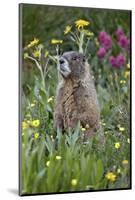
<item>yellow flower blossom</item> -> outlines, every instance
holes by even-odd
[[[130,143],[130,138],[128,138],[127,141],[127,143],[131,144]]]
[[[129,70],[130,68],[130,64],[128,62],[127,67]]]
[[[28,124],[24,121],[22,123],[22,129],[24,130],[28,128]]]
[[[108,180],[114,182],[116,179],[116,175],[112,172],[108,172],[105,176]]]
[[[121,145],[119,144],[121,143],[117,142],[115,144],[115,148],[118,149],[119,149]]]
[[[91,23],[85,20],[80,19],[80,20],[75,21],[75,24],[78,29],[78,30],[82,28],[83,30],[84,26],[87,26]]]
[[[81,131],[86,131],[86,128],[83,128],[82,126]]]
[[[51,44],[62,44],[63,42],[63,40],[52,39],[51,42]]]
[[[35,58],[39,58],[41,55],[40,51],[39,50],[35,50],[33,53],[33,55]]]
[[[48,57],[49,53],[49,51],[45,51],[45,55],[43,56]]]
[[[28,58],[28,53],[24,53],[24,59]]]
[[[94,33],[87,30],[86,29],[85,34],[89,37],[93,37],[94,35]]]
[[[130,71],[126,71],[124,75],[125,77],[125,78],[129,79],[130,75]]]
[[[46,164],[47,167],[49,167],[50,163],[50,161],[47,161]]]
[[[71,30],[72,26],[69,26],[69,25],[65,27],[64,34],[68,34]]]
[[[38,44],[39,43],[39,39],[35,38],[34,39],[34,40],[30,42],[27,46],[29,48],[30,48]]]
[[[123,160],[122,163],[123,165],[127,165],[128,164],[128,160]]]
[[[31,103],[30,106],[30,107],[34,107],[35,105],[35,103]]]
[[[74,186],[76,186],[78,182],[77,179],[72,179],[71,181],[71,185]]]
[[[63,158],[60,156],[56,156],[56,160],[61,160]]]
[[[40,120],[36,119],[38,120],[34,120],[30,122],[30,125],[34,127],[38,127],[40,124]]]
[[[119,174],[121,173],[121,169],[119,167],[117,170],[118,175]]]
[[[119,131],[121,131],[121,132],[125,131],[125,128],[123,127],[119,127]]]
[[[102,125],[105,126],[107,124],[103,122],[102,121]]]
[[[34,136],[35,139],[38,139],[39,137],[39,133],[35,133]]]
[[[120,84],[125,84],[127,82],[124,80],[120,80]]]
[[[53,101],[53,97],[50,97],[47,101],[48,103],[52,101]]]

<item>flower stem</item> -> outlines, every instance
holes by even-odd
[[[80,37],[79,50],[80,53],[83,53],[83,48],[84,36],[84,32],[82,31],[80,31]]]
[[[38,69],[39,69],[41,77],[41,79],[44,90],[45,92],[45,85],[44,74],[41,66],[38,61],[34,58],[30,56],[27,56],[27,57],[35,62]]]

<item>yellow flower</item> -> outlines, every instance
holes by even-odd
[[[74,186],[76,186],[78,182],[77,179],[72,179],[71,181],[71,185]]]
[[[127,165],[128,164],[128,160],[123,160],[122,163],[123,165]]]
[[[33,55],[35,58],[39,58],[41,55],[40,51],[39,50],[35,50],[33,53]]]
[[[31,103],[30,106],[30,107],[34,107],[35,105],[35,103]]]
[[[62,44],[63,42],[63,40],[52,39],[51,42],[51,44]]]
[[[24,53],[24,58],[25,60],[28,56],[28,53]]]
[[[35,133],[34,136],[35,139],[38,139],[39,137],[39,133]]]
[[[128,62],[127,67],[129,70],[130,68],[130,64]]]
[[[68,34],[71,30],[72,26],[69,26],[69,25],[65,27],[64,34]]]
[[[126,71],[124,75],[125,77],[125,78],[129,79],[130,75],[130,71]]]
[[[119,167],[117,170],[118,175],[119,174],[121,173],[121,169]]]
[[[82,28],[82,30],[84,26],[87,26],[91,23],[85,20],[80,19],[80,20],[75,21],[75,24],[78,29],[78,30]]]
[[[131,144],[130,143],[130,138],[128,138],[127,141],[127,143]]]
[[[50,97],[47,101],[48,103],[52,101],[53,101],[53,97]]]
[[[124,80],[120,80],[120,84],[125,84],[127,82]]]
[[[121,143],[117,142],[115,144],[115,148],[118,149],[119,149],[121,145],[119,144]]]
[[[116,175],[114,173],[110,172],[108,172],[105,177],[110,181],[114,182],[116,179]]]
[[[60,156],[56,156],[56,160],[61,160],[63,158]]]
[[[22,129],[24,130],[28,128],[28,124],[24,121],[22,123]]]
[[[82,127],[81,129],[82,131],[86,131],[86,129]]]
[[[38,127],[40,125],[40,121],[38,120],[35,120],[31,121],[30,125],[34,127]]]
[[[92,37],[94,36],[94,33],[87,30],[85,32],[87,36]]]
[[[39,39],[35,38],[34,39],[34,40],[30,42],[27,46],[29,48],[30,48],[38,44],[39,43]]]
[[[123,127],[119,127],[119,131],[121,131],[121,132],[125,131],[125,128]]]
[[[45,55],[43,56],[48,57],[49,53],[49,51],[45,51]]]
[[[103,122],[102,121],[102,125],[105,126],[107,124]]]
[[[46,164],[47,168],[50,164],[50,161],[47,161]]]

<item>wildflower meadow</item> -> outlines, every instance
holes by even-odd
[[[131,144],[130,119],[130,71],[131,65],[130,61],[131,47],[130,43],[131,39],[130,32],[130,11],[125,11],[94,9],[47,6],[25,4],[20,6],[20,11],[22,15],[22,50],[21,81],[21,106],[20,157],[20,194],[55,193],[81,191],[88,191],[120,189],[129,189],[131,186],[131,170],[130,166]],[[62,133],[54,128],[53,117],[57,84],[61,78],[57,68],[60,56],[63,52],[71,50],[79,51],[84,54],[90,66],[98,97],[101,113],[101,124],[105,141],[103,144],[98,134],[84,141],[81,139],[80,134],[88,127],[81,127],[79,124],[73,132],[66,132]]]

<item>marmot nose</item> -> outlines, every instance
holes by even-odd
[[[61,58],[59,61],[60,64],[63,64],[65,62],[64,59]]]

